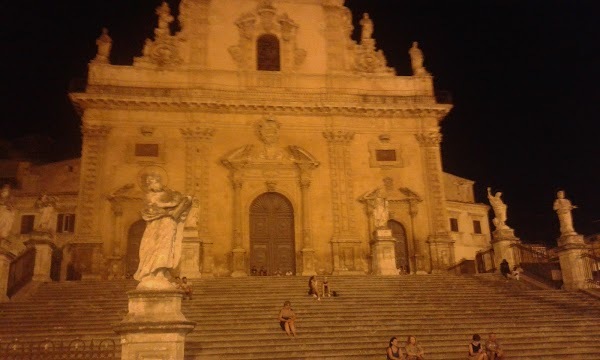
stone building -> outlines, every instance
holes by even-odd
[[[490,247],[490,232],[487,218],[488,206],[474,202],[472,181],[442,172],[440,123],[452,108],[450,104],[436,100],[432,77],[423,66],[423,56],[415,43],[410,52],[414,75],[399,76],[387,64],[382,50],[377,50],[372,21],[364,15],[360,41],[352,40],[352,15],[342,0],[182,0],[176,20],[166,3],[156,9],[158,20],[152,39],[146,39],[142,54],[129,67],[109,64],[112,41],[107,30],[97,39],[98,55],[90,62],[86,89],[69,93],[72,102],[81,114],[83,139],[75,234],[64,248],[63,267],[68,263],[87,277],[120,276],[136,271],[137,252],[145,224],[138,213],[142,206],[141,174],[150,169],[161,174],[169,187],[194,196],[194,207],[186,223],[181,274],[189,277],[249,275],[251,267],[265,267],[269,273],[291,271],[296,275],[381,273],[382,265],[422,273],[443,271],[460,258],[473,259],[475,251]],[[177,20],[182,30],[172,34],[169,24]]]

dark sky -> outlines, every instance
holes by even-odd
[[[600,70],[600,32],[595,1],[509,0],[474,1],[470,0],[435,1],[415,0],[347,0],[346,4],[353,12],[358,35],[358,19],[367,11],[374,21],[377,44],[399,75],[410,75],[410,64],[407,51],[412,41],[418,41],[425,55],[425,66],[435,77],[436,88],[452,93],[454,108],[441,125],[444,138],[442,146],[444,170],[476,181],[476,200],[487,203],[485,186],[504,192],[503,199],[508,205],[508,223],[524,241],[554,244],[558,233],[558,221],[551,207],[557,189],[566,189],[567,197],[580,207],[573,212],[576,230],[585,235],[600,232],[600,124]],[[3,1],[0,21],[2,85],[2,122],[0,156],[7,156],[8,140],[20,149],[47,137],[52,139],[52,147],[40,147],[43,157],[55,160],[78,157],[80,149],[79,120],[67,100],[69,81],[86,76],[87,63],[96,53],[95,41],[104,25],[108,27],[113,40],[112,63],[131,64],[133,56],[139,56],[145,38],[151,36],[156,20],[154,10],[161,0],[111,0],[99,1],[79,0],[35,1]],[[170,2],[175,13],[177,0]]]

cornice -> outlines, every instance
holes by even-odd
[[[347,101],[332,101],[328,104],[322,101],[321,95],[315,96],[313,100],[300,101],[296,98],[292,101],[286,101],[275,96],[259,101],[255,99],[239,99],[231,100],[225,99],[215,100],[211,97],[193,98],[169,97],[126,96],[80,93],[71,93],[70,98],[80,113],[87,109],[104,109],[162,111],[191,111],[264,114],[265,113],[282,115],[291,114],[336,115],[372,117],[434,117],[440,120],[449,112],[452,106],[448,104],[438,104],[434,102],[427,104],[420,102],[416,102],[414,97],[404,97],[405,102],[392,104],[388,103],[376,104],[362,102],[360,96],[353,96],[350,102],[347,96],[341,96]]]

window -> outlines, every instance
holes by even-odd
[[[450,218],[450,230],[454,232],[458,232],[459,230],[458,223],[458,219],[454,218]]]
[[[75,214],[59,214],[57,220],[57,232],[58,232],[62,233],[67,232],[71,233],[74,232],[75,218]]]
[[[379,161],[396,161],[396,151],[394,150],[376,150],[376,160]]]
[[[266,34],[259,37],[257,41],[257,70],[266,71],[280,71],[280,54],[279,41],[277,37],[270,34]]]
[[[159,148],[158,144],[147,144],[137,143],[139,144],[135,144],[135,155],[138,156],[158,157],[159,155]]]
[[[21,223],[20,234],[27,234],[33,231],[34,227],[35,215],[23,215],[21,218]]]
[[[473,225],[474,233],[477,234],[482,234],[481,223],[479,220],[473,220]]]

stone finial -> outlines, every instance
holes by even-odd
[[[362,26],[361,39],[364,40],[368,39],[372,39],[372,34],[374,29],[373,22],[370,18],[368,13],[363,13],[363,17],[360,21],[360,25]]]
[[[112,38],[108,35],[108,31],[107,27],[102,29],[102,34],[97,38],[96,42],[97,48],[97,52],[96,56],[93,61],[95,63],[109,64],[109,59],[112,46]]]
[[[164,34],[169,34],[169,25],[174,19],[170,12],[170,9],[167,3],[163,1],[163,2],[160,6],[156,8],[156,15],[158,15],[158,26],[155,30],[155,34],[158,36]]]

